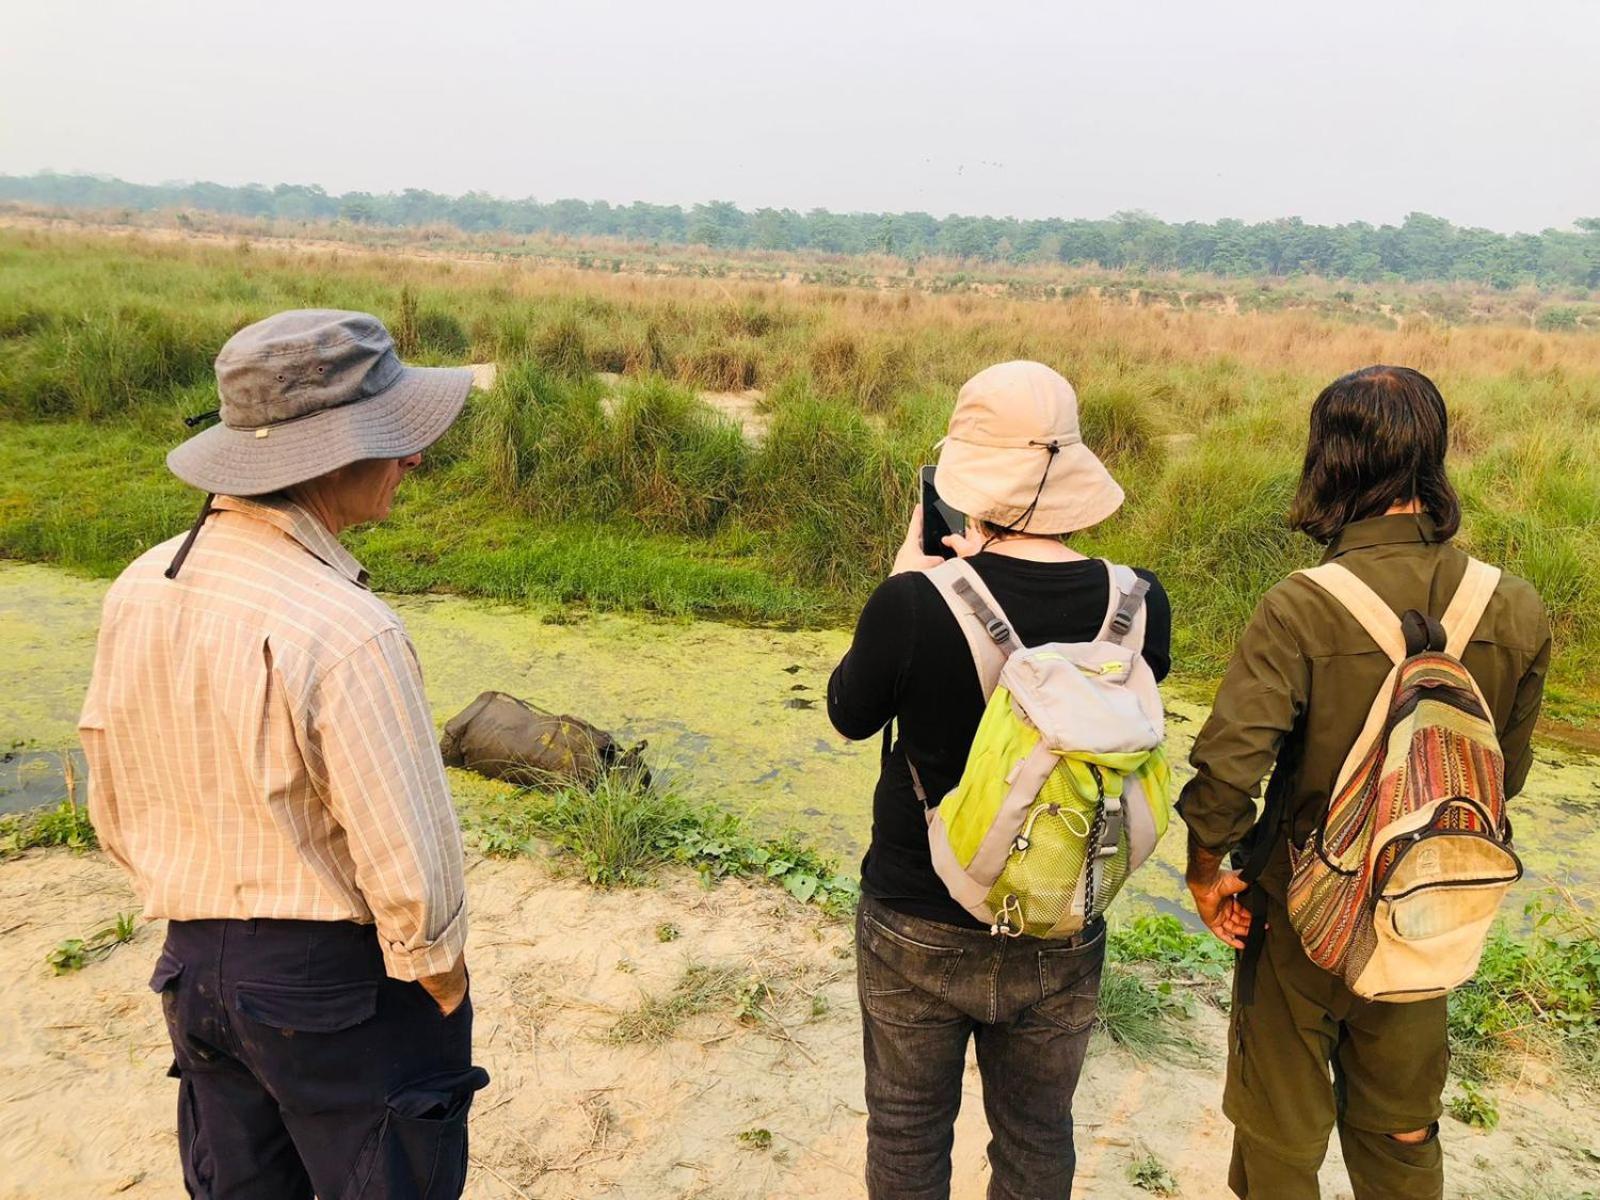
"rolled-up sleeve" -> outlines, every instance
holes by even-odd
[[[1310,664],[1283,613],[1281,592],[1275,589],[1263,598],[1244,633],[1220,687],[1210,715],[1194,745],[1190,758],[1197,774],[1184,788],[1178,808],[1196,843],[1219,855],[1237,846],[1257,819],[1253,799],[1274,763],[1284,739],[1304,711],[1309,692]]]
[[[318,752],[322,786],[332,815],[345,832],[356,871],[356,884],[374,917],[388,975],[405,981],[449,971],[463,952],[467,930],[462,842],[414,652],[401,630],[391,628],[372,637],[326,672],[317,689],[309,732]]]

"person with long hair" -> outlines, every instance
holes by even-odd
[[[1222,940],[1239,950],[1223,1110],[1236,1127],[1229,1183],[1235,1195],[1263,1200],[1309,1200],[1318,1196],[1318,1171],[1336,1127],[1356,1200],[1438,1200],[1443,1194],[1443,1163],[1437,1128],[1448,1061],[1444,997],[1401,1003],[1361,998],[1338,976],[1311,961],[1289,916],[1290,848],[1302,847],[1327,814],[1340,774],[1393,663],[1355,616],[1304,574],[1294,574],[1266,593],[1244,633],[1191,755],[1196,772],[1178,804],[1189,831],[1187,880],[1202,921]],[[1461,504],[1447,474],[1448,424],[1444,400],[1431,380],[1410,367],[1372,366],[1334,380],[1313,404],[1303,474],[1288,518],[1397,615],[1413,610],[1436,621],[1445,613],[1469,568],[1469,556],[1451,542],[1461,523]],[[1520,791],[1532,761],[1530,744],[1551,653],[1551,633],[1543,605],[1530,584],[1503,572],[1460,659],[1482,692],[1503,754],[1505,796]],[[1259,820],[1253,799],[1270,770],[1266,802]],[[1237,849],[1246,871],[1225,869],[1225,857]]]

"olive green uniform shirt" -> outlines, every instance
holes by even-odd
[[[1178,808],[1196,843],[1218,854],[1237,847],[1257,821],[1254,798],[1271,770],[1267,808],[1286,813],[1294,843],[1302,844],[1326,812],[1337,777],[1393,664],[1352,615],[1314,582],[1294,574],[1265,594],[1245,631],[1190,757],[1197,774],[1183,790]],[[1505,756],[1507,798],[1520,791],[1532,761],[1530,744],[1551,652],[1551,634],[1544,607],[1531,585],[1505,573],[1462,659],[1487,699]],[[1369,586],[1399,615],[1413,608],[1440,619],[1464,575],[1468,555],[1438,537],[1430,516],[1405,514],[1379,517],[1347,525],[1323,559],[1339,562]],[[1288,888],[1287,842],[1276,848],[1260,881],[1265,891],[1282,899]]]

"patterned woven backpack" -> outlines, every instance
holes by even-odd
[[[1439,996],[1473,976],[1498,905],[1523,869],[1511,846],[1505,806],[1503,757],[1487,702],[1460,659],[1498,585],[1499,570],[1473,560],[1440,623],[1413,610],[1400,618],[1361,580],[1336,562],[1302,572],[1345,607],[1395,663],[1338,777],[1327,814],[1302,847],[1291,846],[1290,918],[1310,957],[1365,999],[1404,1003]]]

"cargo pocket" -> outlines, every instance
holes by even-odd
[[[176,1024],[177,985],[184,968],[183,963],[168,949],[164,948],[156,964],[149,982],[150,989],[160,995],[164,1019],[174,1046],[180,1044]]]
[[[195,1197],[210,1197],[214,1175],[214,1167],[200,1119],[200,1112],[193,1079],[174,1061],[166,1074],[179,1082],[178,1113],[178,1136],[181,1166],[187,1193]]]
[[[486,1072],[478,1067],[440,1073],[409,1083],[390,1096],[382,1119],[341,1195],[388,1200],[455,1200],[464,1188],[468,1163],[467,1122],[473,1096],[490,1081]]]
[[[156,964],[149,982],[150,989],[157,993],[164,993],[178,980],[184,969],[181,961],[168,949],[164,948]]]

